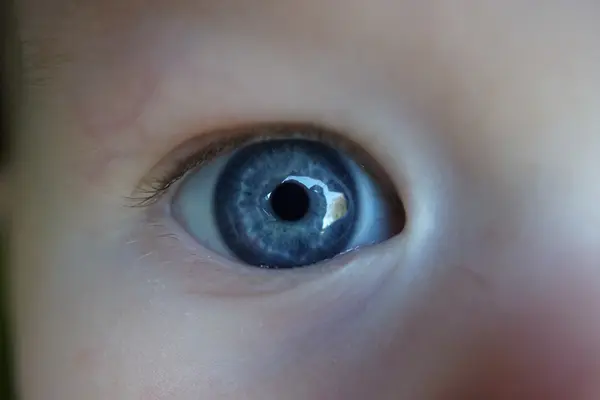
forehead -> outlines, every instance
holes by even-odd
[[[199,30],[245,30],[249,33],[262,31],[304,37],[318,44],[318,40],[359,40],[358,45],[373,42],[383,44],[392,41],[396,43],[437,37],[443,34],[463,35],[462,39],[475,39],[473,32],[478,32],[477,36],[501,32],[508,35],[512,28],[528,23],[533,31],[551,22],[558,22],[562,25],[570,19],[580,20],[589,14],[589,8],[599,8],[589,1],[545,0],[523,1],[463,0],[450,1],[428,0],[370,0],[218,0],[80,0],[19,0],[18,7],[25,33],[35,37],[41,36],[56,41],[64,39],[61,34],[66,31],[78,31],[84,35],[69,38],[72,46],[83,40],[104,37],[116,37],[138,29],[141,23],[149,28],[174,20],[179,25],[192,24]]]
[[[564,81],[564,70],[572,71],[571,78],[598,76],[592,71],[598,64],[597,25],[600,3],[586,0],[534,0],[530,1],[460,0],[450,1],[428,0],[219,0],[21,0],[18,4],[21,26],[20,34],[25,44],[25,78],[39,86],[56,84],[62,79],[75,95],[75,106],[110,115],[120,122],[135,119],[163,74],[174,70],[173,65],[188,62],[196,68],[189,76],[205,89],[219,78],[231,81],[259,70],[246,68],[247,64],[261,65],[260,70],[279,70],[286,62],[294,66],[284,72],[289,79],[309,75],[307,71],[324,76],[345,70],[368,71],[372,78],[408,96],[415,94],[436,99],[451,97],[456,107],[474,113],[492,108],[480,94],[483,90],[510,104],[509,97],[520,98],[525,105],[540,104],[527,96],[549,96],[538,89],[547,82]],[[126,109],[127,118],[113,115]]]
[[[325,52],[345,53],[347,58],[372,57],[394,62],[409,59],[402,67],[407,68],[424,60],[430,64],[449,63],[447,59],[462,56],[489,58],[496,63],[505,61],[503,50],[527,52],[531,49],[567,50],[576,36],[596,25],[600,5],[594,1],[546,0],[521,1],[467,0],[444,1],[434,0],[302,0],[57,0],[19,0],[17,4],[23,42],[28,45],[26,68],[48,70],[57,65],[82,59],[101,58],[106,53],[117,54],[120,48],[124,52],[147,47],[172,47],[187,39],[202,42],[220,40],[225,44],[234,37],[266,42],[284,42],[287,47],[320,48]]]

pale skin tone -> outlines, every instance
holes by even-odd
[[[232,0],[224,1],[22,0],[17,3],[24,57],[24,86],[14,159],[12,267],[19,386],[24,400],[323,399],[493,400],[597,398],[600,355],[600,102],[600,1],[540,1]],[[169,195],[149,207],[128,207],[128,200],[139,183],[174,161],[174,149],[198,147],[221,130],[272,121],[327,124],[362,145],[388,173],[406,205],[408,221],[402,234],[318,266],[292,272],[254,270],[219,257],[187,236],[164,210]]]

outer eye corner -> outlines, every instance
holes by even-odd
[[[237,259],[251,266],[274,269],[298,268],[316,264],[361,246],[375,244],[394,236],[403,229],[406,218],[402,200],[395,194],[390,198],[390,191],[383,188],[347,153],[312,137],[298,137],[298,127],[294,126],[292,135],[283,135],[246,142],[242,146],[216,158],[186,176],[173,199],[176,220],[200,243],[212,250]],[[328,142],[335,143],[339,138],[332,138]],[[319,132],[319,140],[326,134]]]

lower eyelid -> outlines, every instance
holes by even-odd
[[[189,234],[165,213],[164,198],[161,201],[151,206],[133,234],[134,238],[131,245],[138,254],[153,254],[152,261],[144,260],[144,269],[163,280],[174,285],[173,290],[183,294],[208,298],[243,298],[274,295],[302,289],[312,285],[317,285],[355,279],[365,281],[362,285],[392,271],[400,261],[394,254],[401,250],[389,241],[381,245],[363,248],[359,251],[347,253],[313,267],[283,271],[263,269],[241,265],[199,245]]]

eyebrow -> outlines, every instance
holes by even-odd
[[[18,73],[19,83],[24,88],[31,86],[44,86],[51,81],[52,72],[61,66],[67,59],[66,54],[60,52],[54,44],[53,30],[45,29],[44,21],[37,16],[44,12],[39,3],[31,4],[16,4],[18,0],[7,0],[11,4],[7,6],[11,17],[9,22],[10,24],[9,33],[11,37],[10,41],[12,46],[13,60],[17,65],[14,72]]]
[[[45,24],[39,24],[39,17],[23,11],[26,15],[21,15],[23,23],[18,26],[19,68],[22,89],[26,91],[41,88],[48,93],[53,90],[66,103],[69,110],[81,125],[81,131],[94,135],[106,136],[111,132],[121,132],[128,127],[142,114],[144,105],[149,99],[158,80],[156,68],[144,58],[144,54],[136,54],[139,46],[130,43],[136,31],[138,21],[130,21],[143,10],[132,11],[128,16],[118,15],[115,22],[106,22],[112,14],[119,14],[108,5],[109,10],[98,11],[94,0],[91,7],[71,7],[66,18],[79,21],[80,25],[74,24],[62,25],[55,15],[49,16]],[[109,87],[114,89],[108,96],[107,91]]]
[[[5,134],[0,133],[0,173],[4,171],[7,167],[12,139],[12,125],[15,112],[16,101],[14,100],[17,96],[20,80],[21,82],[19,63],[19,53],[15,13],[15,3],[11,0],[4,0],[0,9],[2,17],[0,19],[0,36],[3,40],[0,43],[0,131]]]
[[[47,85],[52,79],[52,72],[67,62],[67,56],[63,53],[53,53],[48,49],[44,50],[42,44],[31,40],[20,40],[18,43],[21,63],[20,68],[20,72],[22,84],[26,86],[33,86],[42,87]]]

